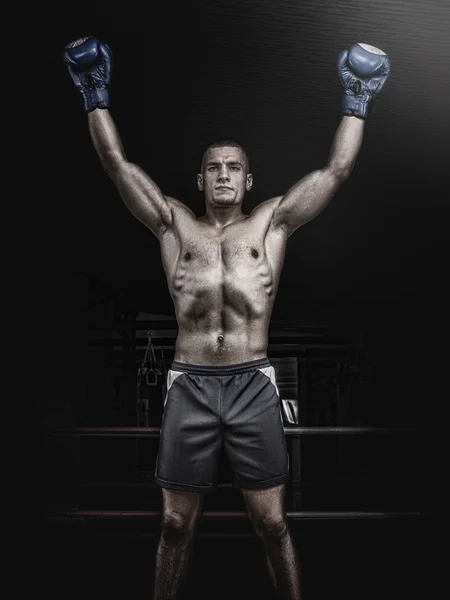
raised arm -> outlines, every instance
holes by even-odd
[[[342,106],[343,116],[335,134],[326,166],[307,175],[291,187],[278,203],[273,214],[273,226],[283,228],[289,237],[296,229],[310,221],[322,212],[343,182],[350,176],[362,143],[364,128],[364,121],[368,114],[370,105],[383,86],[390,72],[390,66],[388,58],[381,50],[365,44],[355,44],[351,49],[340,53],[338,61],[338,72],[344,91]]]
[[[288,190],[279,203],[274,213],[273,221],[275,226],[281,226],[286,229],[287,234],[291,235],[296,229],[310,221],[322,212],[334,195],[339,187],[349,176],[352,170],[363,139],[364,121],[356,117],[344,116],[341,121],[335,135],[327,165],[323,168],[310,173],[297,182]]]
[[[108,109],[96,109],[88,113],[89,132],[95,148],[104,169],[116,186],[120,195],[130,212],[153,232],[157,237],[172,225],[172,212],[168,201],[154,181],[138,166],[128,161],[125,155],[117,129]]]
[[[117,129],[109,111],[109,94],[108,87],[111,79],[112,55],[107,45],[99,42],[93,37],[78,39],[66,47],[64,54],[64,60],[75,84],[83,99],[83,106],[88,116],[89,133],[98,156],[104,169],[115,184],[121,197],[131,213],[152,231],[158,237],[172,225],[172,212],[169,199],[163,195],[156,183],[138,166],[128,161],[125,155]]]

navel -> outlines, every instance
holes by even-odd
[[[254,248],[252,248],[251,253],[251,254],[255,259],[259,257],[259,255],[258,251]]]
[[[222,344],[224,340],[224,336],[223,335],[219,335],[217,338],[218,342],[221,344]]]
[[[187,261],[191,260],[191,254],[190,252],[186,252],[184,256],[184,259]]]

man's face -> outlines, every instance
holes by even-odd
[[[203,173],[197,176],[198,187],[200,191],[204,191],[206,203],[213,206],[222,207],[237,205],[241,204],[246,191],[250,191],[252,184],[252,175],[246,172],[245,160],[245,156],[240,148],[234,147],[220,147],[218,148],[211,148],[206,151],[203,161]]]

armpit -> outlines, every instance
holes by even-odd
[[[252,210],[251,215],[255,215],[263,212],[272,213],[276,209],[283,197],[284,196],[277,196],[264,201],[258,205]]]

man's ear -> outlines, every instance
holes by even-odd
[[[252,189],[253,183],[253,175],[249,173],[246,178],[246,191],[250,191]]]
[[[199,191],[203,191],[204,188],[203,183],[203,178],[202,174],[198,174],[197,177],[197,183]]]

